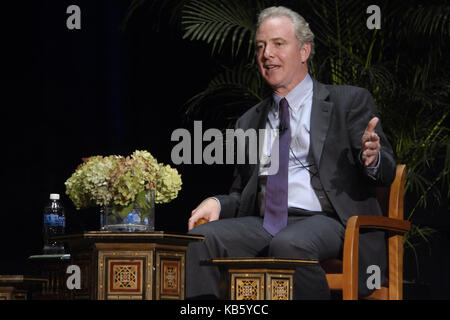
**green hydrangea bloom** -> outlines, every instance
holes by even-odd
[[[78,209],[97,205],[101,206],[106,205],[111,202],[112,196],[108,188],[111,171],[114,166],[114,157],[108,157],[104,158],[100,156],[95,156],[85,159],[83,159],[84,163],[80,165],[73,175],[66,181],[66,192],[72,200],[77,208]]]
[[[182,181],[181,176],[176,169],[172,168],[168,165],[161,167],[158,173],[158,177],[156,191],[155,197],[156,195],[155,203],[165,203],[169,202],[177,197],[178,193],[181,189]]]
[[[130,156],[109,156],[105,157],[99,156],[94,156],[89,158],[83,159],[83,162],[65,183],[66,187],[66,193],[74,203],[77,209],[96,206],[107,206],[126,207],[135,201],[138,194],[145,190],[155,190],[155,203],[166,203],[176,198],[181,187],[181,177],[176,170],[167,165],[160,164],[148,151],[137,150]]]

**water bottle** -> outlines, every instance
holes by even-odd
[[[61,235],[65,233],[65,214],[63,206],[60,200],[60,194],[50,194],[50,203],[45,207],[44,212],[44,219],[43,224],[44,232],[44,246],[43,250],[44,254],[55,254],[64,253],[64,245],[62,242],[51,239],[52,237],[57,235]]]

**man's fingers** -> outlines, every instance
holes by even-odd
[[[374,150],[379,148],[379,144],[378,140],[370,140],[372,141],[368,141],[364,143],[364,150],[368,149],[372,149]]]
[[[363,153],[362,158],[363,161],[365,166],[367,167],[369,164],[376,163],[376,162],[378,158],[378,151],[372,150],[368,150]]]
[[[378,117],[373,117],[369,122],[366,128],[365,133],[366,134],[363,134],[369,138],[371,137],[372,133],[374,133],[375,128],[378,123],[379,119]]]
[[[198,219],[197,216],[198,216],[197,212],[198,212],[199,207],[197,207],[191,212],[191,216],[188,220],[188,230],[190,230],[194,228],[195,223]]]
[[[375,128],[379,121],[379,117],[373,117],[369,122],[363,135],[362,140],[362,159],[366,167],[373,166],[376,162],[378,158],[378,154],[381,147],[379,140],[379,136],[375,132]]]
[[[374,149],[368,149],[364,151],[362,155],[364,156],[362,157],[370,157],[378,155],[378,150]]]
[[[197,220],[197,218],[193,216],[191,216],[191,217],[188,221],[188,229],[189,231],[194,228],[195,223]]]
[[[370,164],[373,163],[375,159],[372,157],[369,158],[367,158],[365,162],[365,167],[374,166]]]
[[[369,138],[370,140],[370,141],[374,142],[378,142],[379,141],[379,137],[378,134],[374,133],[372,133]]]

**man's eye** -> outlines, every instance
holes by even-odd
[[[284,43],[281,42],[276,42],[276,46],[280,46]]]

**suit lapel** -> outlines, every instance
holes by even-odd
[[[258,107],[256,108],[256,112],[257,112],[259,116],[255,117],[255,122],[251,124],[251,127],[257,130],[260,129],[265,129],[266,125],[266,122],[269,111],[273,101],[271,97],[269,97],[262,101]]]
[[[250,128],[256,130],[257,137],[257,151],[258,149],[257,164],[249,164],[250,178],[249,183],[253,183],[256,188],[257,177],[259,173],[260,159],[260,144],[265,141],[260,141],[259,136],[259,129],[265,129],[266,125],[267,118],[270,108],[272,104],[272,98],[270,97],[261,102],[257,107],[255,111],[257,115],[255,117],[251,117],[247,129]],[[248,145],[246,145],[247,157],[250,149]]]
[[[247,215],[255,213],[255,209],[257,194],[257,189],[260,160],[258,151],[257,164],[250,164],[248,167],[249,179],[242,193],[241,198],[241,204],[239,210],[243,215]],[[256,115],[253,115],[250,119],[245,129],[255,129],[257,132],[258,149],[259,151],[259,145],[264,142],[259,140],[259,129],[264,129],[266,125],[266,121],[270,107],[272,104],[272,98],[267,98],[269,99],[264,100],[257,106],[255,111]],[[249,151],[249,146],[246,145],[247,156]]]
[[[318,168],[319,167],[322,153],[329,126],[329,123],[334,103],[327,101],[329,93],[325,86],[314,80],[313,83],[313,98],[310,123],[310,140],[313,156]]]
[[[271,106],[273,101],[271,97],[269,97],[261,102],[261,103],[256,109],[258,116],[254,117],[251,122],[249,127],[255,129],[258,139],[257,138],[258,144],[258,151],[257,164],[255,165],[256,164],[251,165],[252,175],[253,175],[259,171],[257,170],[255,171],[256,168],[259,168],[260,162],[259,152],[260,148],[260,144],[264,142],[265,141],[260,141],[259,136],[259,130],[261,129],[265,129],[268,115]]]

